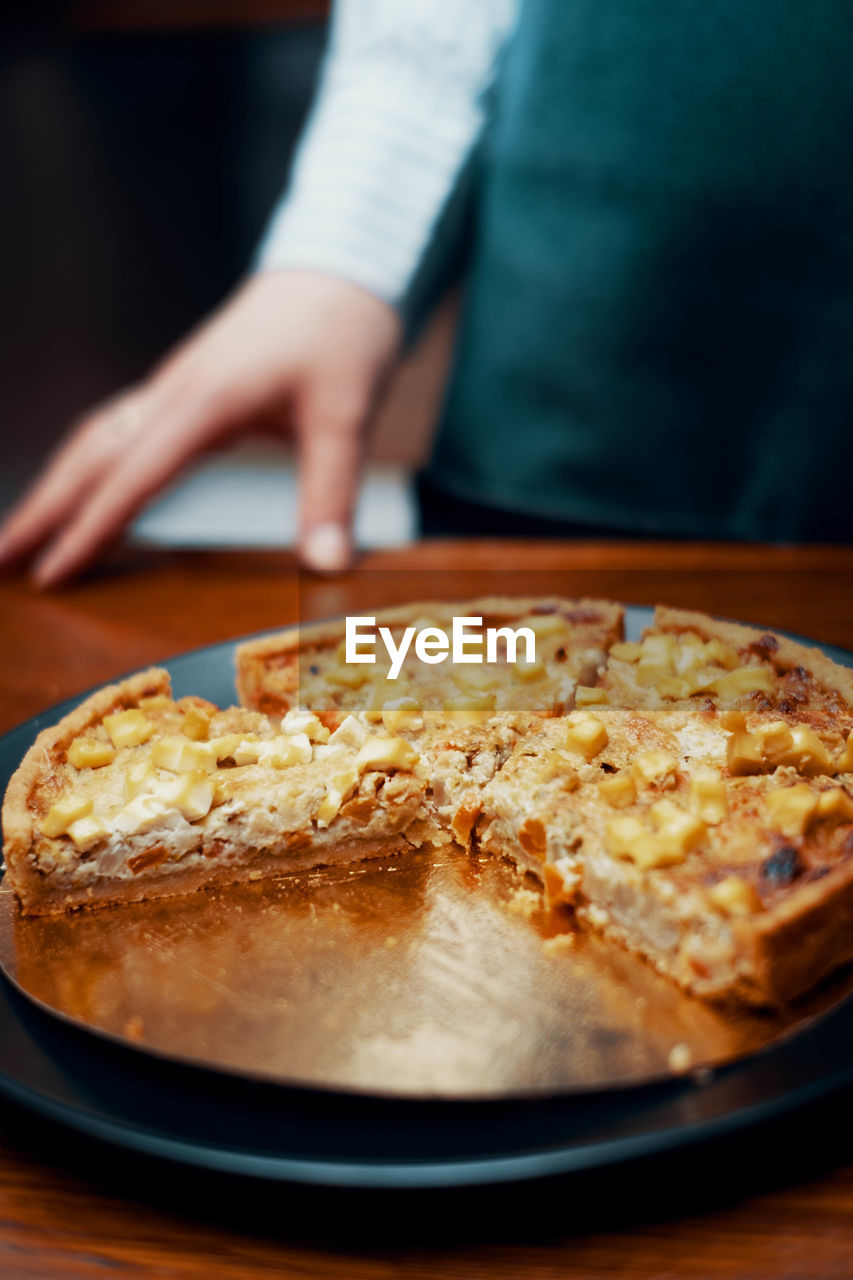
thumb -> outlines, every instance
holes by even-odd
[[[312,399],[302,405],[298,430],[300,471],[299,538],[300,555],[309,568],[332,573],[346,568],[352,558],[352,525],[357,491],[367,407],[359,404],[349,404],[344,408]]]

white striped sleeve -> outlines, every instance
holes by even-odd
[[[273,214],[258,251],[256,265],[262,269],[296,267],[322,270],[361,285],[392,304],[400,303],[424,253],[437,222],[483,124],[486,94],[491,84],[499,55],[516,19],[516,0],[337,0],[319,92],[296,155],[288,191]]]

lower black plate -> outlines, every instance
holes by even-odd
[[[4,982],[0,986],[0,1091],[9,1099],[82,1132],[136,1151],[211,1169],[278,1180],[342,1186],[423,1188],[519,1180],[597,1167],[733,1131],[853,1083],[853,1005],[848,1002],[777,1047],[716,1071],[633,1089],[544,1098],[479,1102],[411,1101],[270,1085],[154,1059],[66,1026],[37,1009]],[[178,697],[194,691],[221,703],[233,700],[233,645],[224,643],[167,662]],[[3,787],[38,730],[74,705],[70,702],[31,721],[0,739],[0,783]],[[650,610],[628,609],[628,632],[634,636],[650,621]],[[853,655],[826,649],[831,658],[853,667]]]

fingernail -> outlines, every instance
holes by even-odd
[[[350,558],[350,541],[347,532],[343,527],[330,522],[318,525],[308,531],[303,541],[302,550],[303,557],[309,566],[320,571],[340,571],[348,566]]]

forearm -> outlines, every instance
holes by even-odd
[[[482,129],[488,92],[502,48],[515,20],[516,0],[377,0],[338,0],[320,89],[296,158],[287,194],[273,215],[258,254],[260,268],[299,267],[325,271],[360,285],[393,305],[400,305],[466,160]]]

